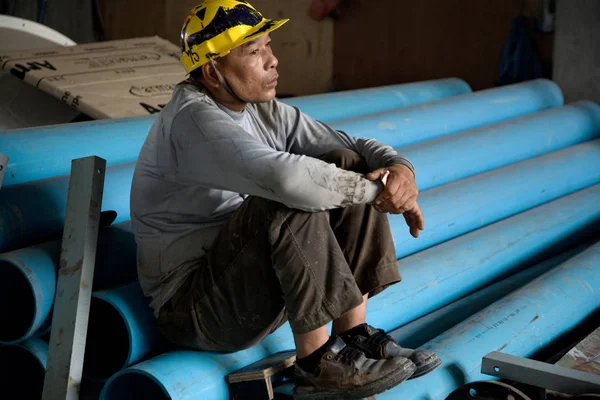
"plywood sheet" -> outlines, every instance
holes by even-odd
[[[334,78],[336,89],[343,90],[456,76],[466,80],[474,90],[491,87],[495,78],[502,48],[510,31],[512,18],[518,16],[524,3],[520,0],[493,0],[484,2],[477,0],[426,0],[418,2],[406,0],[381,0],[377,2],[362,0],[347,0],[342,3],[341,14],[335,26]]]
[[[158,36],[150,37],[93,43],[66,47],[61,46],[35,50],[0,54],[0,69],[36,88],[60,100],[71,107],[95,119],[128,117],[158,112],[170,100],[173,87],[185,78],[185,71],[178,58],[178,47]]]

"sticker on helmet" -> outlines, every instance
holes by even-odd
[[[186,39],[189,48],[199,45],[209,40],[231,28],[238,25],[256,26],[263,20],[262,16],[255,10],[243,4],[239,4],[230,9],[220,7],[211,21],[199,32],[188,35]]]
[[[272,20],[269,20],[259,29],[255,32],[252,33],[248,35],[243,39],[246,39],[255,36],[267,31],[273,26],[277,23],[276,22]]]

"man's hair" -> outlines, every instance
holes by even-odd
[[[190,76],[189,80],[193,83],[199,86],[203,86],[201,82],[202,82],[203,78],[203,68],[201,67],[190,72],[189,76]],[[220,62],[222,63],[226,58],[227,57],[219,57],[213,60],[216,62]]]
[[[201,84],[203,76],[203,68],[198,68],[192,71],[191,71],[189,75],[189,79],[193,84],[202,86],[201,85],[203,84]]]

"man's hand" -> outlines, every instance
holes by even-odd
[[[401,164],[396,164],[386,168],[378,169],[366,175],[367,179],[374,181],[385,177],[384,185],[384,189],[375,200],[373,206],[379,212],[386,212],[394,214],[403,214],[411,234],[415,238],[419,236],[419,231],[424,229],[424,218],[420,208],[417,203],[418,191],[412,171],[407,167]],[[386,178],[386,171],[390,171],[389,172]]]

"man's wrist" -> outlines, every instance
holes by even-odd
[[[408,170],[411,174],[414,180],[415,178],[416,180],[416,175],[414,169],[411,165],[404,163],[396,163],[392,165],[386,168],[389,168],[387,169],[394,168],[399,168],[399,171],[403,171]]]
[[[389,168],[390,167],[397,165],[401,165],[407,168],[412,172],[413,178],[417,179],[416,178],[416,174],[414,166],[409,160],[401,156],[395,156],[390,160],[386,163],[385,167]]]

